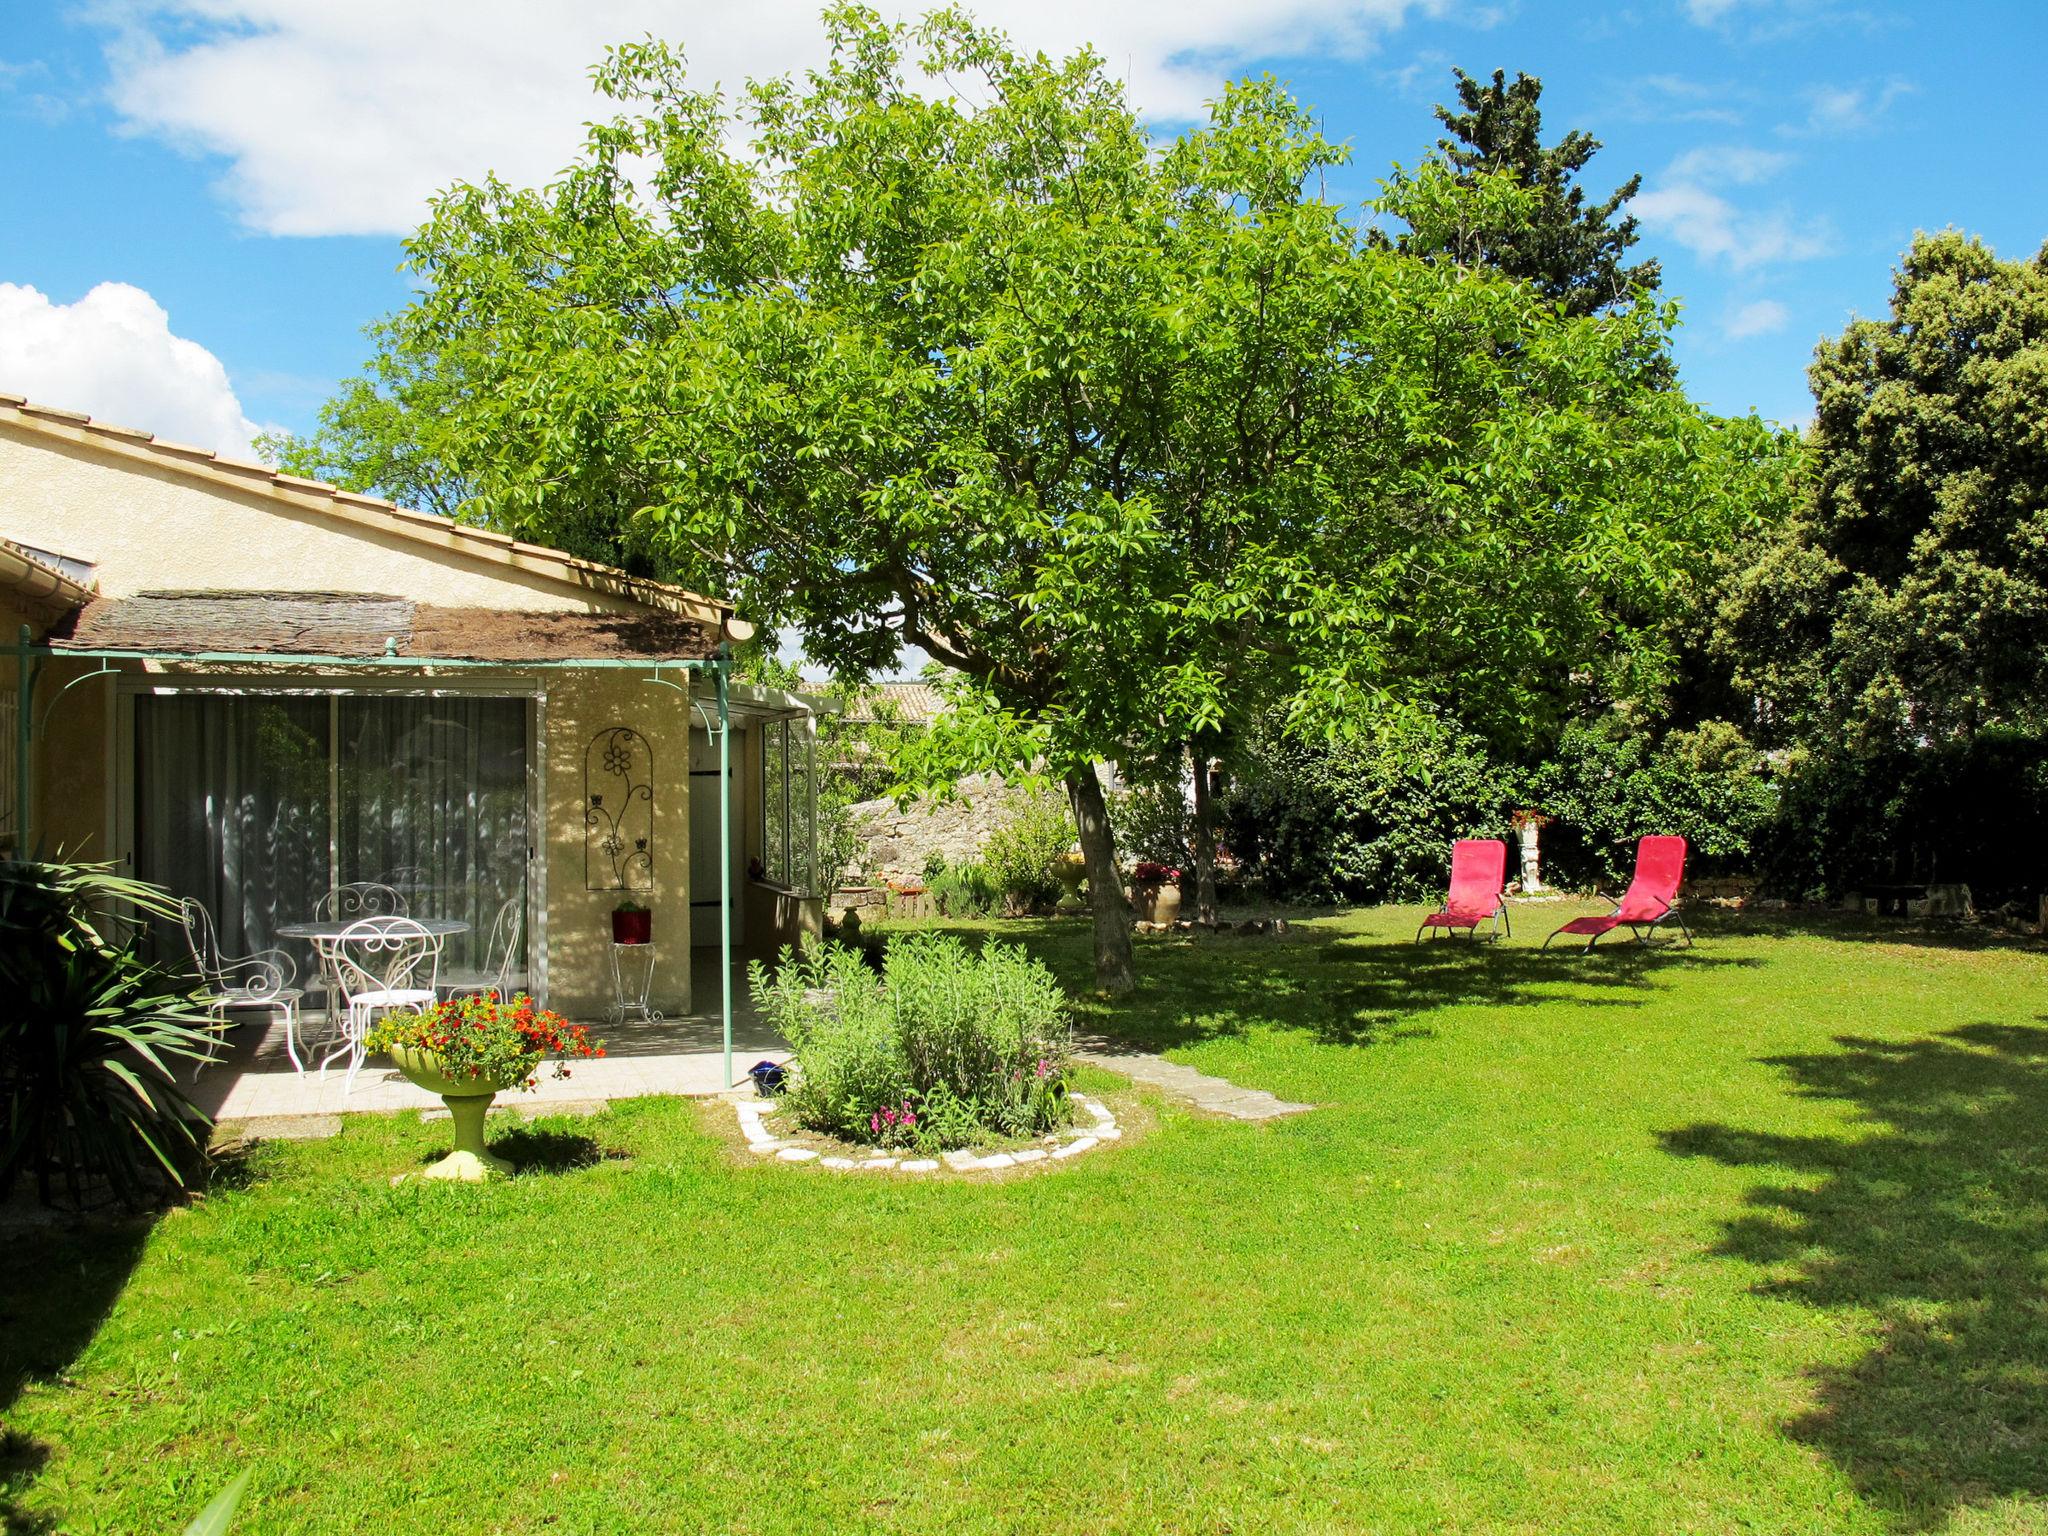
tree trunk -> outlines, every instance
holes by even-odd
[[[1066,785],[1086,866],[1093,916],[1097,986],[1108,993],[1127,993],[1134,988],[1131,920],[1117,864],[1114,839],[1100,782],[1092,765],[1067,776]]]
[[[1215,846],[1209,760],[1199,741],[1190,744],[1189,754],[1193,775],[1194,821],[1192,845],[1196,889],[1195,922],[1212,926],[1216,923]]]

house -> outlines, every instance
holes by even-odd
[[[116,864],[210,907],[231,954],[265,948],[336,886],[368,880],[400,890],[413,914],[458,923],[446,963],[479,968],[497,917],[515,910],[525,918],[518,972],[538,998],[573,1017],[598,1018],[614,1003],[610,913],[626,896],[651,909],[657,961],[652,1004],[669,1014],[716,1010],[720,999],[691,997],[692,949],[730,969],[729,945],[783,943],[818,927],[823,904],[804,890],[814,847],[812,700],[731,681],[730,646],[753,632],[725,603],[507,537],[3,394],[0,401],[0,846]]]

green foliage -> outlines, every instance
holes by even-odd
[[[1917,237],[1899,269],[1889,316],[1856,322],[1819,352],[1809,374],[1816,400],[1808,507],[1773,543],[1730,599],[1723,644],[1743,684],[1764,701],[1771,730],[1783,741],[1889,747],[1955,739],[1992,725],[2031,729],[2048,717],[2048,444],[2041,381],[2048,358],[2048,267],[2042,258],[2003,262],[1978,241],[1951,232]]]
[[[1637,240],[1637,219],[1620,212],[1640,189],[1641,176],[1632,176],[1603,201],[1590,205],[1576,179],[1602,145],[1589,134],[1575,129],[1550,148],[1541,142],[1541,80],[1519,72],[1511,85],[1499,69],[1486,84],[1454,69],[1461,113],[1439,104],[1435,114],[1453,136],[1439,141],[1439,150],[1464,186],[1499,176],[1528,194],[1517,216],[1480,218],[1408,230],[1396,241],[1400,250],[1468,265],[1485,264],[1531,284],[1539,294],[1575,315],[1591,315],[1633,302],[1660,284],[1660,266],[1653,258],[1626,265],[1625,259]]]
[[[1447,874],[1450,842],[1462,836],[1507,836],[1508,815],[1515,806],[1511,776],[1490,759],[1481,741],[1440,720],[1421,718],[1399,740],[1388,736],[1330,743],[1267,729],[1248,749],[1221,811],[1226,844],[1275,898],[1311,901],[1415,901],[1442,894]]]
[[[1183,785],[1176,780],[1169,782],[1136,782],[1109,797],[1108,807],[1115,828],[1118,848],[1128,860],[1153,862],[1189,870],[1194,864],[1191,841],[1193,833],[1192,819]]]
[[[1060,886],[1052,871],[1055,860],[1069,851],[1077,838],[1072,816],[1062,799],[1051,792],[1028,792],[1018,797],[1002,823],[990,834],[981,852],[988,879],[1007,897],[1026,910],[1041,908],[1058,899]]]
[[[207,1120],[177,1083],[174,1068],[206,1059],[215,1042],[214,1024],[190,982],[143,960],[137,952],[141,919],[125,912],[169,918],[176,909],[159,889],[111,875],[106,866],[0,860],[0,991],[8,1000],[0,1012],[0,1197],[24,1174],[33,1174],[40,1199],[51,1201],[53,1180],[61,1178],[72,1204],[82,1204],[97,1185],[131,1206],[191,1181],[200,1165]]]
[[[1066,1122],[1072,1032],[1063,995],[1049,971],[1018,948],[991,943],[975,953],[950,936],[920,935],[896,939],[886,947],[880,976],[858,953],[840,946],[818,946],[801,956],[785,948],[773,973],[757,960],[748,970],[756,1008],[793,1046],[795,1070],[786,1110],[808,1127],[859,1141],[941,1151],[985,1136],[1034,1136]]]
[[[979,917],[993,915],[1001,910],[1006,893],[1000,881],[986,863],[971,861],[948,866],[940,855],[933,855],[939,866],[935,872],[928,866],[925,880],[929,905],[942,917]]]
[[[1759,849],[1761,872],[1773,889],[1791,897],[1835,898],[1876,885],[1937,881],[1968,883],[1979,908],[2017,901],[2021,916],[2032,920],[2048,857],[2048,732],[1992,727],[1958,739],[1923,746],[1798,748],[1788,756],[1782,812]]]
[[[1529,803],[1554,819],[1542,834],[1544,881],[1570,888],[1625,881],[1633,868],[1636,843],[1642,836],[1676,834],[1688,839],[1687,877],[1747,868],[1766,845],[1779,808],[1779,782],[1762,755],[1733,724],[1715,719],[1656,738],[1621,732],[1610,719],[1598,727],[1575,727],[1564,734],[1555,757],[1529,776]]]

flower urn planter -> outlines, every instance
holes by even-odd
[[[434,1052],[396,1044],[388,1048],[388,1055],[410,1081],[431,1093],[439,1094],[449,1110],[453,1129],[454,1151],[422,1172],[425,1178],[476,1182],[513,1172],[513,1164],[486,1151],[484,1118],[497,1093],[512,1088],[526,1077],[527,1069],[497,1080],[449,1077],[443,1070],[442,1058]]]
[[[1059,856],[1053,863],[1052,872],[1062,887],[1062,893],[1055,905],[1055,911],[1062,915],[1076,915],[1087,908],[1081,894],[1081,887],[1086,878],[1086,858],[1077,851],[1070,851]]]
[[[1138,920],[1170,926],[1179,920],[1182,903],[1181,889],[1177,882],[1137,884],[1133,885],[1133,905]]]
[[[617,944],[638,945],[651,943],[651,909],[641,908],[616,908],[611,914],[613,942]]]

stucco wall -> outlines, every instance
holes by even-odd
[[[144,451],[65,440],[0,421],[0,537],[95,564],[99,594],[115,598],[146,590],[227,589],[382,593],[450,606],[488,606],[517,611],[619,611],[636,606],[623,597],[457,549],[440,548],[377,525],[374,516],[355,524],[255,487],[202,481]]]
[[[653,1006],[670,1015],[690,1012],[689,795],[689,701],[674,689],[653,685],[636,669],[552,673],[548,685],[545,720],[549,995],[551,1006],[572,1017],[597,1018],[612,1001],[609,967],[610,915],[622,893],[588,888],[585,854],[585,752],[594,737],[611,726],[626,725],[645,737],[652,749],[654,772],[652,887],[631,894],[651,910],[657,954]]]

